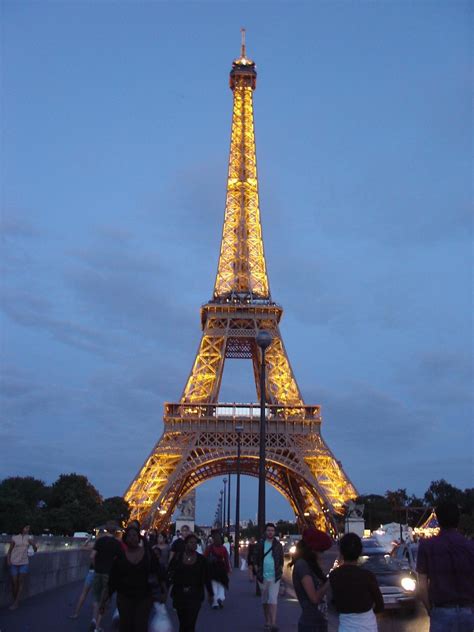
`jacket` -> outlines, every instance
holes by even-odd
[[[280,580],[283,572],[284,556],[282,544],[275,537],[272,542],[272,551],[267,555],[272,555],[275,571],[275,581]],[[263,573],[264,551],[264,544],[265,540],[261,540],[258,544],[258,547],[256,551],[256,577],[259,582],[263,582]]]

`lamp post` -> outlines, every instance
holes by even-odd
[[[226,494],[227,480],[225,477],[223,480],[224,485],[223,494],[223,519],[222,528],[223,532],[225,532],[226,524]]]
[[[231,502],[231,474],[229,471],[228,479],[227,500],[228,503],[227,508],[227,536],[230,537],[230,532],[231,518],[230,514]]]
[[[265,351],[272,341],[272,337],[267,331],[261,330],[256,337],[256,341],[261,350],[260,394],[260,409],[259,462],[259,476],[258,499],[258,525],[259,537],[263,537],[265,521],[265,468],[266,449],[265,445],[266,439],[265,395],[266,397],[265,386],[266,382],[265,377]]]
[[[235,522],[235,532],[234,555],[234,567],[239,569],[239,559],[240,525],[240,489],[241,445],[241,434],[243,430],[243,426],[237,426],[235,429],[237,433],[237,469],[236,492]]]
[[[220,528],[222,528],[223,522],[223,490],[220,490],[219,512],[220,514]]]

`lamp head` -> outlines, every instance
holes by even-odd
[[[272,336],[268,332],[264,330],[260,330],[256,337],[256,341],[258,346],[263,350],[264,350],[271,344],[272,340]]]

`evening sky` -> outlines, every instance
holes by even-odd
[[[470,8],[468,2],[252,2],[2,2],[2,264],[0,477],[30,474],[51,483],[61,472],[85,473],[105,497],[123,493],[162,432],[162,402],[179,400],[200,339],[199,306],[211,297],[222,230],[232,102],[227,73],[239,50],[240,26],[247,26],[247,53],[257,62],[258,78],[254,99],[262,224],[272,296],[285,309],[280,329],[305,402],[322,404],[323,436],[361,494],[402,487],[421,495],[433,479],[445,478],[458,487],[472,486],[472,222],[471,213]],[[250,362],[227,361],[220,401],[257,401]],[[198,494],[198,517],[202,523],[213,517],[220,480],[205,484]],[[255,516],[256,480],[245,479],[242,517]],[[286,502],[272,491],[269,518],[292,515]]]

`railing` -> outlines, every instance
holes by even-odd
[[[166,419],[173,419],[193,418],[205,420],[236,420],[241,419],[260,420],[260,404],[256,403],[241,404],[237,403],[219,403],[215,404],[209,403],[166,403],[164,413]],[[267,405],[265,409],[265,416],[267,421],[278,420],[290,420],[306,421],[316,423],[321,421],[320,406],[295,406]]]

